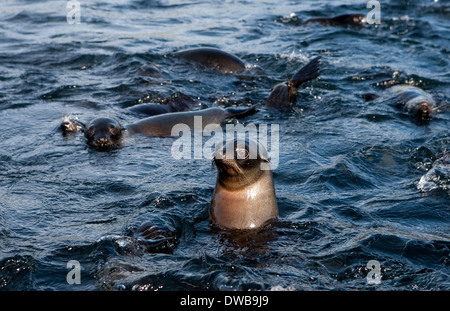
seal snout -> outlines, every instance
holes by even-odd
[[[426,102],[422,102],[415,107],[415,117],[416,119],[419,123],[428,121],[431,119],[431,115],[433,110],[432,106],[428,103]]]
[[[245,169],[255,166],[260,163],[261,159],[258,154],[258,146],[254,140],[242,140],[234,139],[217,147],[214,156],[214,161],[220,173],[230,175],[240,175],[244,174]]]
[[[94,140],[92,144],[98,147],[103,147],[101,148],[112,146],[113,144],[111,140],[104,137],[102,137],[95,140]]]
[[[232,175],[236,175],[243,174],[242,170],[239,166],[234,159],[220,158],[214,158],[214,162],[220,173],[225,174]]]

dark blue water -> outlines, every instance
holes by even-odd
[[[67,1],[4,1],[0,3],[0,289],[5,290],[216,290],[450,290],[449,270],[450,224],[450,185],[448,172],[434,179],[436,187],[419,188],[418,182],[442,153],[450,150],[450,118],[449,97],[450,75],[450,1],[381,1],[381,25],[344,26],[302,25],[298,20],[351,13],[367,14],[366,1],[107,1],[81,1],[80,24],[67,24]],[[199,99],[205,107],[257,104],[259,112],[239,122],[259,124],[280,124],[279,166],[273,171],[280,215],[278,220],[259,232],[232,235],[210,227],[208,210],[217,174],[209,159],[175,160],[170,154],[173,138],[130,137],[121,149],[106,153],[88,149],[82,134],[64,138],[58,128],[67,114],[86,122],[98,115],[114,117],[126,124],[135,118],[124,112],[127,107],[146,102],[158,102],[179,92]],[[438,99],[439,107],[431,123],[418,125],[386,101],[365,102],[358,94],[383,92],[377,85],[387,79],[420,87]],[[172,52],[198,46],[213,46],[238,55],[251,66],[258,66],[264,71],[245,77],[199,71],[175,61]],[[293,112],[275,113],[263,107],[273,85],[284,80],[314,56],[322,55],[321,78],[303,86]],[[148,251],[129,233],[148,220],[174,235],[173,243]],[[69,285],[66,279],[70,259],[81,264],[81,284]],[[381,283],[369,285],[367,264],[371,259],[380,262]],[[159,77],[142,69],[150,63],[160,69]]]

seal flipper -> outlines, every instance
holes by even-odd
[[[266,102],[266,108],[275,108],[280,109],[291,108],[293,102],[296,100],[297,96],[298,89],[303,83],[314,79],[319,76],[319,66],[321,57],[319,56],[310,61],[310,62],[301,68],[293,75],[292,79],[288,79],[287,82],[277,84],[272,90]]]
[[[226,108],[227,118],[243,118],[247,116],[255,114],[258,111],[255,106],[252,106],[248,108]]]
[[[188,111],[194,106],[198,103],[193,97],[180,93],[176,93],[169,99],[164,100],[160,103],[149,103],[139,104],[128,108],[128,110],[140,115],[147,116],[152,116],[171,112],[175,112]]]
[[[321,58],[322,57],[318,56],[313,59],[294,74],[290,81],[291,82],[293,87],[297,88],[301,86],[303,83],[314,79],[318,77],[319,75],[319,66]]]

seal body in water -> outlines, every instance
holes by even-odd
[[[399,85],[392,85],[385,90],[383,96],[389,99],[396,108],[403,111],[412,117],[418,124],[422,124],[431,120],[433,113],[436,107],[436,103],[432,95],[417,87],[409,85],[397,84]],[[367,102],[381,96],[371,93],[367,93],[361,95]]]
[[[409,114],[415,118],[419,122],[425,122],[431,119],[433,110],[436,105],[435,101],[431,95],[418,87],[406,85],[395,85],[387,89],[387,90],[392,93],[395,99],[395,106],[399,109],[401,109]]]
[[[165,113],[174,112],[189,111],[194,106],[199,103],[190,96],[183,94],[174,94],[170,99],[164,100],[164,104],[154,103],[148,103],[136,105],[128,108],[128,110],[134,113],[145,116],[151,116]]]
[[[217,70],[218,71],[225,74],[233,74],[240,73],[246,70],[246,64],[241,59],[236,56],[221,50],[214,48],[195,48],[176,52],[174,56],[183,59],[189,62],[194,63],[205,69]]]
[[[122,139],[127,136],[141,134],[146,136],[163,137],[171,136],[173,127],[178,124],[185,124],[191,128],[194,128],[195,122],[195,117],[201,117],[202,127],[210,124],[214,124],[218,126],[225,120],[231,118],[241,118],[256,113],[256,108],[254,106],[245,108],[228,108],[224,109],[215,107],[194,111],[177,112],[160,114],[148,117],[133,123],[123,126],[117,121],[111,118],[101,117],[94,119],[85,125],[75,120],[65,120],[61,126],[64,132],[72,130],[78,131],[80,130],[84,132],[88,145],[100,151],[107,151],[121,146]]]
[[[296,26],[303,26],[309,24],[320,24],[324,26],[356,26],[361,25],[366,22],[366,16],[361,14],[344,14],[339,16],[331,17],[318,17],[312,18],[305,20],[301,20],[298,16],[294,15],[294,16],[280,18],[281,22]]]
[[[218,145],[214,154],[214,162],[218,169],[218,175],[211,204],[210,215],[212,223],[222,228],[235,229],[252,229],[260,227],[270,220],[278,216],[278,210],[272,174],[269,163],[267,151],[261,144],[249,139],[245,140],[234,139],[222,144]]]
[[[316,57],[307,64],[300,69],[289,79],[286,82],[280,83],[274,86],[266,102],[266,108],[272,108],[283,109],[290,108],[295,101],[297,97],[298,88],[304,83],[311,80],[316,79],[319,75],[319,71],[320,57]]]
[[[365,20],[366,16],[361,14],[345,14],[330,18],[322,17],[316,18],[312,18],[307,20],[302,24],[318,23],[325,26],[332,26],[355,25],[360,25],[365,22]]]

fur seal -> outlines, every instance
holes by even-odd
[[[329,18],[330,17],[320,17],[312,18],[305,20],[300,19],[298,16],[294,15],[294,16],[278,18],[281,22],[296,26],[302,26],[315,23],[320,24],[324,26],[343,26],[347,25],[356,26],[363,24],[366,20],[366,16],[361,14],[345,14]]]
[[[423,122],[427,121],[431,119],[433,110],[436,105],[435,101],[431,95],[423,90],[417,87],[406,85],[395,85],[387,89],[395,96],[395,106],[399,109],[401,109],[409,114],[415,118],[419,122]]]
[[[224,74],[233,74],[240,73],[246,70],[246,64],[241,59],[236,56],[218,49],[214,48],[195,48],[176,52],[174,56],[188,61],[189,62],[194,63],[205,69],[215,70],[220,72]]]
[[[252,229],[260,227],[270,220],[278,216],[278,209],[271,169],[263,169],[262,164],[269,168],[267,151],[261,144],[249,139],[243,140],[234,139],[223,144],[218,145],[214,154],[214,162],[218,169],[218,174],[210,210],[210,218],[213,224],[223,228],[232,229]]]
[[[174,112],[189,111],[194,106],[199,103],[190,96],[183,94],[175,94],[169,99],[164,100],[162,104],[156,103],[148,103],[136,105],[127,109],[130,111],[137,114],[147,116],[151,116],[165,113]]]
[[[320,56],[313,59],[307,64],[297,71],[292,77],[285,82],[280,83],[274,86],[266,102],[266,108],[276,108],[281,109],[286,108],[290,108],[297,97],[298,88],[304,83],[311,80],[315,79],[319,76],[319,72]]]
[[[344,14],[331,18],[327,18],[323,17],[317,18],[312,18],[307,20],[302,24],[317,23],[318,23],[325,26],[333,26],[354,25],[360,25],[365,22],[365,20],[366,16],[361,14]]]
[[[202,126],[209,124],[215,124],[219,126],[224,120],[232,118],[242,118],[257,112],[255,105],[247,108],[227,108],[225,109],[216,107],[193,111],[167,113],[151,116],[130,124],[123,126],[115,120],[110,118],[102,117],[97,118],[91,121],[86,125],[76,120],[65,120],[61,126],[64,134],[71,130],[79,131],[83,131],[87,140],[88,145],[100,151],[108,151],[120,147],[123,138],[131,135],[140,134],[152,137],[166,137],[171,136],[172,128],[177,124],[185,124],[192,128],[194,127],[194,119],[197,115],[202,117]]]
[[[387,96],[392,102],[395,107],[405,112],[413,118],[419,124],[423,124],[431,120],[433,112],[435,109],[436,103],[432,95],[417,87],[409,85],[396,84],[388,87],[383,95]],[[361,95],[366,101],[370,101],[379,97],[379,95],[371,93],[367,93]]]

